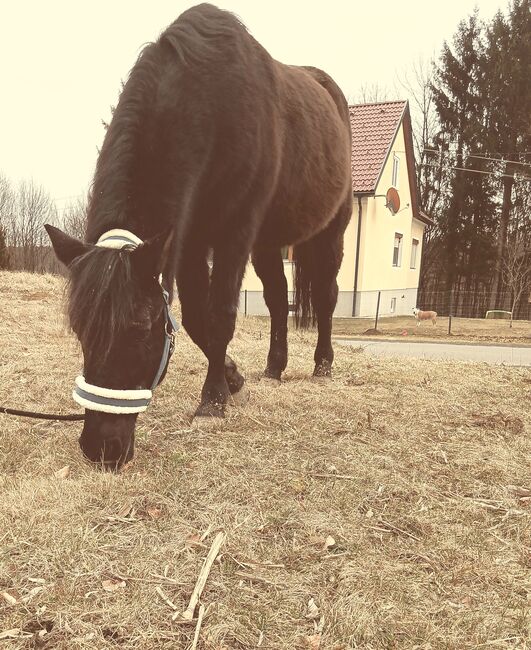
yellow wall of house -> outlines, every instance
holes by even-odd
[[[412,217],[411,198],[406,162],[403,126],[401,126],[391,150],[375,192],[375,196],[368,199],[367,211],[362,218],[362,229],[360,262],[359,291],[364,291],[413,288],[418,286],[423,225]],[[395,155],[399,160],[399,170],[397,188],[400,199],[400,210],[393,216],[386,206],[386,192],[392,185],[393,160]],[[395,233],[402,234],[402,248],[400,266],[393,266],[393,254]],[[410,268],[412,238],[419,239],[417,258],[414,270]]]

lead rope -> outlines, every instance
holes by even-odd
[[[0,406],[0,413],[21,417],[47,420],[64,421],[82,421],[86,418],[84,414],[53,414],[19,410]]]

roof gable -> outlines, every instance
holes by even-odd
[[[406,100],[380,103],[354,105],[349,107],[352,136],[352,172],[353,192],[358,193],[369,193],[374,192],[393,142],[401,123],[407,104]]]

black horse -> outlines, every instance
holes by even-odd
[[[264,297],[271,315],[271,340],[265,376],[279,380],[287,362],[288,296],[280,247],[293,243],[296,269],[296,314],[301,327],[317,321],[318,331],[314,375],[330,376],[333,359],[331,324],[337,297],[337,275],[343,255],[343,236],[352,210],[350,126],[347,103],[339,87],[327,74],[315,68],[284,65],[274,60],[233,15],[206,3],[185,11],[158,39],[143,50],[126,83],[99,155],[89,202],[85,243],[75,239],[50,226],[46,226],[58,258],[70,268],[69,319],[84,351],[84,380],[101,392],[138,394],[153,384],[165,342],[165,304],[157,277],[171,294],[176,280],[185,330],[208,358],[209,365],[196,417],[223,417],[226,402],[244,388],[244,379],[226,352],[234,331],[241,282],[249,256],[264,287]],[[88,459],[121,465],[133,456],[136,413],[87,409],[80,445]],[[94,245],[111,229],[124,229],[144,242],[118,249]],[[211,250],[214,258],[211,275],[207,260]]]

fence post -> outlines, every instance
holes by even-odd
[[[247,288],[244,293],[244,315],[247,316],[247,290],[248,292]]]
[[[375,325],[374,329],[377,330],[378,321],[379,311],[380,301],[381,291],[378,291],[377,305],[376,310]]]
[[[449,304],[449,316],[448,331],[448,335],[451,335],[452,318],[453,304],[453,287],[450,291]]]

